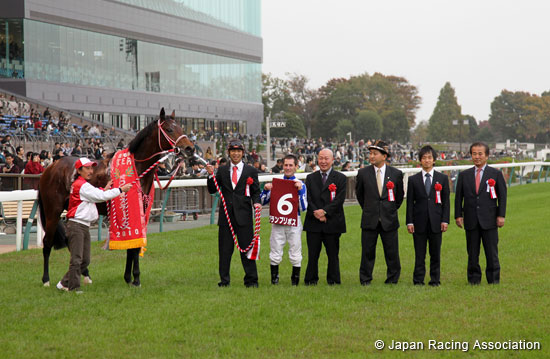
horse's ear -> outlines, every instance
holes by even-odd
[[[165,112],[164,107],[162,107],[160,113],[159,117],[162,119],[166,118],[165,117]]]
[[[175,110],[173,110],[172,114],[169,116],[173,119],[175,119]]]

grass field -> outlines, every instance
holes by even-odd
[[[360,287],[358,276],[360,257],[360,208],[354,205],[346,208],[348,233],[342,236],[340,254],[342,286],[330,287],[326,284],[326,254],[322,254],[320,264],[320,284],[316,287],[303,287],[303,269],[300,287],[290,286],[291,266],[286,255],[281,268],[281,285],[271,286],[269,279],[269,224],[262,222],[262,259],[258,262],[260,285],[259,289],[247,289],[242,285],[243,269],[235,254],[232,265],[232,287],[217,288],[217,226],[210,226],[198,229],[150,235],[148,250],[141,262],[142,288],[127,287],[123,280],[125,251],[102,251],[98,242],[93,242],[91,270],[94,284],[84,288],[85,294],[61,293],[53,287],[45,288],[41,286],[42,262],[41,250],[36,250],[0,255],[0,358],[368,358],[372,357],[453,358],[550,358],[549,291],[550,257],[548,247],[550,183],[512,187],[509,191],[506,224],[500,232],[501,285],[488,286],[484,275],[481,286],[469,286],[466,279],[467,256],[464,233],[453,224],[443,237],[441,288],[412,286],[414,255],[412,239],[403,225],[405,204],[401,209],[400,250],[402,269],[400,284],[393,286],[383,285],[386,268],[380,241],[373,282],[370,287]],[[472,348],[476,341],[539,341],[542,348],[534,351],[482,350]],[[392,340],[422,342],[424,349],[404,353],[388,349],[376,350],[373,343],[380,338],[389,345]],[[67,270],[69,259],[68,250],[52,253],[50,274],[54,285]],[[468,342],[470,350],[430,350],[427,343],[430,339],[447,342]],[[307,249],[304,236],[304,270],[307,263]],[[481,262],[483,272],[486,262],[482,253]]]

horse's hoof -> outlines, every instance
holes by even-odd
[[[50,282],[48,281],[46,282],[44,282],[43,285],[45,287],[50,287]]]
[[[134,287],[138,287],[137,288],[141,287],[141,286],[140,282],[133,282],[130,284]]]
[[[91,284],[93,283],[90,277],[89,276],[85,276],[83,282],[85,284]]]

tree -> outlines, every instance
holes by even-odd
[[[343,140],[349,139],[349,136],[346,135],[350,132],[354,133],[354,125],[352,121],[348,119],[344,119],[339,122],[336,127],[336,132],[338,135],[338,139]]]
[[[428,122],[424,121],[418,124],[412,132],[411,136],[411,140],[413,147],[418,147],[422,144],[426,142],[428,138]]]
[[[264,106],[264,121],[268,116],[272,117],[278,113],[291,111],[289,110],[294,104],[289,87],[288,82],[280,78],[274,77],[270,74],[262,74],[262,102]]]
[[[270,132],[273,137],[285,137],[290,138],[296,136],[302,138],[306,136],[306,132],[302,121],[299,116],[292,112],[282,113],[282,118],[286,123],[286,127],[275,128],[271,128]]]
[[[354,122],[354,129],[353,134],[356,139],[377,139],[381,136],[383,127],[382,120],[380,116],[376,112],[368,110],[361,110],[357,115]]]
[[[407,118],[405,112],[400,109],[385,112],[382,118],[383,125],[382,138],[389,142],[393,141],[397,141],[401,143],[405,143],[409,141],[410,137],[410,132]]]
[[[306,129],[308,138],[311,138],[312,127],[316,117],[319,105],[319,91],[308,87],[308,79],[305,75],[291,74],[289,77],[288,84],[294,103],[293,109],[296,114],[301,117],[303,124]]]
[[[428,131],[430,141],[449,141],[459,139],[459,132],[464,129],[458,128],[463,126],[463,117],[461,113],[461,108],[458,104],[454,89],[448,81],[441,90],[438,100],[432,115],[429,120]],[[454,126],[453,123],[459,124]]]

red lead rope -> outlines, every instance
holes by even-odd
[[[254,237],[250,244],[247,248],[243,250],[239,245],[232,225],[230,219],[227,209],[226,203],[224,197],[216,179],[215,175],[212,176],[217,190],[220,196],[225,214],[227,219],[234,243],[238,250],[243,253],[251,251],[249,259],[254,260],[259,259],[260,228],[261,218],[261,209],[255,207],[255,228]],[[257,242],[256,252],[253,247]]]

